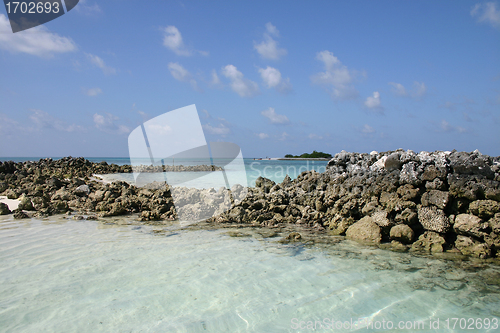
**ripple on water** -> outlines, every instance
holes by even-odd
[[[375,321],[390,320],[394,322],[424,320],[427,330],[429,319],[459,317],[485,318],[500,315],[499,267],[481,264],[481,268],[471,269],[471,264],[416,256],[361,246],[348,241],[336,241],[331,244],[305,245],[301,243],[280,244],[274,232],[237,229],[232,234],[224,230],[189,230],[177,228],[174,224],[166,227],[133,225],[130,217],[120,219],[122,225],[110,225],[97,221],[77,221],[54,217],[43,220],[17,221],[8,216],[0,218],[0,331],[68,331],[89,332],[102,331],[259,332],[292,331],[292,319],[307,321],[327,318],[341,321],[363,318]]]

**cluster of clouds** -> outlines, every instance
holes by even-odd
[[[260,94],[261,91],[258,83],[249,79],[245,78],[243,73],[233,64],[224,65],[219,71],[212,69],[211,74],[210,87],[219,87],[224,86],[219,75],[227,79],[227,83],[231,90],[240,96],[249,98]],[[263,41],[259,43],[254,41],[254,48],[263,59],[272,60],[278,60],[287,54],[286,49],[279,47],[275,38],[279,37],[279,30],[273,25],[267,22],[266,29],[263,35]],[[188,57],[197,54],[208,56],[209,52],[195,50],[191,47],[187,47],[181,33],[177,27],[173,26],[168,26],[162,29],[163,35],[163,45],[178,56]],[[278,69],[270,66],[265,68],[258,68],[257,70],[261,77],[264,86],[268,89],[273,89],[282,94],[289,94],[293,89],[289,78],[284,78]],[[177,81],[189,83],[195,91],[202,92],[194,75],[178,62],[169,62],[168,67],[171,74]]]
[[[8,19],[4,14],[0,14],[0,49],[13,53],[23,53],[48,59],[58,54],[69,53],[78,51],[78,46],[72,39],[52,32],[42,25],[31,29],[13,34]],[[315,59],[322,64],[323,69],[310,77],[311,83],[324,88],[334,101],[357,100],[360,94],[355,85],[366,77],[366,72],[348,68],[332,51],[324,50],[317,53]],[[210,73],[209,86],[213,88],[226,86],[240,97],[250,98],[261,94],[261,88],[258,83],[248,78],[233,64],[228,64],[218,69],[212,69]],[[261,41],[253,41],[253,48],[262,60],[276,62],[288,55],[288,51],[279,44],[280,31],[269,21],[265,26]],[[183,36],[177,27],[171,25],[161,29],[163,46],[179,57],[189,57],[197,55],[209,56],[209,52],[195,49],[191,44],[185,42]],[[264,89],[274,90],[284,96],[294,91],[289,77],[284,77],[277,67],[267,65],[263,67],[256,67],[256,71],[260,77]],[[32,109],[29,118],[31,123],[30,130],[47,128],[65,132],[82,131],[86,128],[72,124],[68,124],[40,110]],[[470,14],[478,23],[487,24],[495,28],[500,28],[500,12],[495,2],[476,3],[471,9]],[[419,100],[426,95],[428,88],[424,82],[415,81],[410,86],[395,82],[388,82],[392,95]],[[203,92],[198,83],[202,79],[199,75],[194,75],[177,61],[168,62],[168,70],[175,80],[188,84],[196,91]],[[95,113],[93,117],[94,127],[100,130],[115,133],[129,133],[130,129],[119,122],[119,118],[107,113],[103,114]],[[105,62],[99,55],[82,52],[89,64],[101,70],[105,76],[116,75],[119,71]],[[384,110],[380,91],[384,92],[383,88],[362,99],[364,108],[382,115]],[[274,108],[270,107],[260,113],[273,125],[290,125],[290,120],[286,115],[277,113]],[[219,118],[217,125],[207,124],[203,127],[208,133],[225,136],[231,132],[230,124]],[[97,3],[90,4],[87,0],[80,0],[77,11],[86,15],[96,15],[103,12]],[[438,126],[441,131],[463,133],[466,129],[451,125],[444,120]],[[99,87],[82,89],[82,93],[90,97],[94,97],[104,93]],[[374,133],[375,129],[366,124],[360,131],[366,134]],[[266,139],[271,137],[265,133],[254,133],[259,139]],[[284,140],[290,135],[283,131],[279,138]],[[5,124],[14,121],[3,117]]]

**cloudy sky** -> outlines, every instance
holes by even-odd
[[[248,1],[244,2],[196,1],[81,0],[74,10],[42,26],[13,34],[3,6],[0,11],[0,156],[128,156],[127,139],[130,132],[146,120],[184,106],[195,103],[208,141],[227,141],[239,144],[245,157],[283,156],[288,153],[299,154],[315,150],[335,153],[342,150],[362,152],[393,150],[399,148],[416,150],[479,150],[484,154],[500,155],[500,3],[468,1],[341,1],[290,2]]]

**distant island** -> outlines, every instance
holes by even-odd
[[[285,155],[285,158],[320,158],[331,159],[332,157],[332,155],[327,153],[319,152],[318,152],[314,150],[312,153],[303,153],[303,154],[299,156],[290,154]]]

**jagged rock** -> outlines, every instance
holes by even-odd
[[[449,193],[455,197],[461,198],[465,198],[471,201],[475,200],[480,196],[484,189],[479,179],[474,176],[467,175],[453,174],[448,174],[447,179],[449,186]]]
[[[407,201],[412,201],[418,198],[420,192],[419,189],[415,189],[411,184],[405,184],[397,189],[397,194],[400,196],[402,200]]]
[[[471,212],[475,215],[479,216],[483,218],[487,218],[491,217],[497,213],[498,212],[500,212],[500,203],[497,202],[492,200],[479,200],[472,202],[469,207],[470,212]]]
[[[346,237],[349,239],[361,242],[380,243],[382,238],[380,227],[369,217],[364,217],[359,221],[355,223],[348,228],[346,232]]]
[[[469,237],[458,235],[455,243],[455,247],[463,254],[472,256],[483,259],[491,257],[491,251],[490,247],[486,244],[475,241]]]
[[[437,233],[432,231],[427,231],[419,237],[417,241],[412,244],[410,251],[427,252],[435,253],[436,252],[443,252],[444,248],[443,247],[446,243],[445,239]]]
[[[500,234],[500,213],[496,213],[494,217],[491,218],[488,222],[488,223],[490,227],[496,234]]]
[[[445,168],[439,168],[434,165],[427,165],[424,170],[423,175],[422,173],[421,179],[425,181],[434,181],[435,179],[444,180],[446,177],[447,172]]]
[[[14,219],[22,219],[29,218],[29,217],[26,213],[21,210],[14,210],[14,216],[13,214]]]
[[[390,233],[390,238],[405,244],[409,244],[413,242],[414,236],[414,232],[409,226],[404,224],[400,224],[395,226],[391,228]]]
[[[453,170],[454,173],[461,174],[465,174],[485,176],[486,178],[493,179],[495,175],[488,164],[488,158],[478,152],[475,152],[471,154],[464,152],[453,152],[449,157],[450,162],[450,166]]]
[[[21,210],[25,210],[30,211],[35,210],[33,206],[32,202],[30,198],[24,195],[23,195],[19,198],[20,202],[17,209]]]
[[[482,219],[474,215],[466,214],[459,214],[455,219],[453,227],[455,231],[459,234],[472,236],[476,237],[481,238],[488,234],[486,232],[489,226],[488,223],[482,221]]]
[[[6,215],[11,213],[11,212],[7,204],[0,202],[0,215]]]
[[[450,193],[437,190],[431,190],[427,192],[426,192],[422,195],[421,200],[423,206],[428,206],[433,205],[441,209],[443,209],[448,205],[449,199],[449,194]]]
[[[418,207],[418,218],[425,230],[434,231],[440,233],[446,233],[450,228],[450,223],[448,218],[443,211],[433,206],[429,207]]]
[[[418,217],[417,213],[414,210],[407,208],[406,209],[396,215],[395,220],[396,223],[401,223],[409,225],[412,225],[418,223]]]
[[[389,220],[387,216],[388,216],[388,213],[385,211],[376,211],[371,215],[372,221],[381,227],[387,227],[393,225],[394,223]]]
[[[269,193],[271,188],[276,184],[275,182],[269,179],[260,176],[255,180],[256,187],[262,189],[265,193]]]

